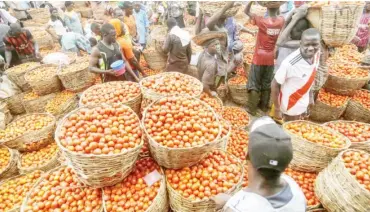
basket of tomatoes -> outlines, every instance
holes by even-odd
[[[197,163],[222,142],[221,135],[221,125],[218,117],[214,111],[209,105],[198,99],[184,96],[173,96],[162,98],[153,102],[146,109],[143,115],[142,122],[145,133],[149,140],[150,153],[160,166],[177,169],[191,166]]]
[[[19,172],[22,174],[28,173],[32,172],[36,170],[40,170],[45,172],[50,170],[60,165],[59,159],[60,157],[60,152],[55,142],[53,142],[42,148],[31,152],[27,152],[20,154],[18,165]]]
[[[102,190],[98,188],[92,188],[87,186],[80,182],[71,167],[61,166],[53,169],[43,175],[33,187],[24,199],[21,206],[21,211],[26,212],[41,212],[62,210],[63,211],[86,211],[103,212]]]
[[[283,124],[284,131],[291,136],[294,156],[290,164],[293,169],[301,171],[312,172],[318,172],[325,168],[333,158],[337,156],[342,150],[348,149],[351,144],[350,140],[343,135],[328,127],[317,124],[307,121],[291,121]]]
[[[51,142],[55,127],[55,117],[50,114],[46,113],[34,113],[30,114],[27,114],[18,118],[10,123],[5,130],[0,131],[0,143],[9,147],[9,148],[16,149],[22,152],[25,151],[32,151],[37,150],[45,146]]]
[[[45,107],[45,111],[55,116],[58,121],[61,118],[66,114],[75,109],[78,107],[78,97],[76,93],[70,91],[64,90],[64,91],[57,93],[52,99],[48,101]]]
[[[14,150],[2,145],[0,145],[0,180],[1,180],[14,176],[18,174],[18,170],[17,165],[19,157],[19,154],[17,150]]]
[[[140,121],[136,113],[128,106],[121,104],[103,104],[101,105],[94,105],[81,107],[71,112],[64,117],[58,125],[55,134],[55,141],[79,178],[84,184],[95,187],[111,186],[121,181],[130,173],[138,157],[143,144],[142,133]]]
[[[248,96],[247,83],[248,78],[245,76],[238,75],[228,80],[228,87],[233,101],[238,104],[242,105],[246,105],[247,103]]]
[[[120,103],[128,106],[138,114],[140,113],[140,108],[142,97],[140,89],[139,84],[134,82],[126,81],[122,82],[114,81],[112,82],[108,82],[101,84],[96,85],[91,87],[84,91],[80,99],[79,106],[84,106],[98,104],[107,103],[109,104]]]
[[[250,117],[248,113],[246,111],[239,107],[233,106],[227,106],[223,108],[222,117],[231,123],[232,127],[234,128],[247,129],[250,122]]]
[[[223,104],[222,100],[220,98],[211,96],[206,93],[203,92],[200,97],[200,100],[204,101],[206,103],[212,107],[218,115],[220,115],[222,114]]]
[[[228,142],[231,134],[231,130],[232,126],[231,126],[230,122],[224,119],[220,118],[221,128],[222,126],[220,138],[221,142],[217,145],[216,144],[216,148],[226,151],[227,145],[228,147]]]
[[[233,128],[231,131],[231,135],[230,135],[228,144],[227,148],[227,152],[233,155],[239,159],[242,163],[246,163],[246,157],[248,150],[249,135],[248,131],[241,129]]]
[[[30,85],[32,89],[37,95],[41,96],[57,92],[62,90],[62,84],[60,80],[57,75],[57,73],[58,67],[54,65],[45,64],[30,70],[24,75],[26,82]]]
[[[361,122],[351,121],[337,120],[339,121],[334,121],[325,123],[324,126],[325,126],[329,127],[345,136],[351,141],[351,145],[350,148],[355,149],[357,149],[365,151],[370,152],[370,124],[368,124]]]
[[[316,100],[314,105],[313,106],[310,110],[310,117],[312,120],[325,122],[326,121],[331,121],[336,120],[341,117],[344,112],[346,108],[350,98],[347,96],[333,94],[329,92],[326,92],[325,89],[321,89],[318,94],[317,100]]]
[[[370,123],[370,92],[367,90],[362,90],[364,89],[356,91],[355,95],[351,98],[344,114],[344,118],[347,120],[350,120],[363,122]]]
[[[15,115],[16,114],[21,114],[25,112],[25,109],[22,103],[24,93],[20,93],[16,94],[7,98],[5,98],[5,100],[11,113],[11,114]]]
[[[156,162],[152,158],[146,157],[140,159],[136,162],[135,166],[130,175],[126,177],[123,181],[113,186],[104,188],[103,191],[104,209],[106,212],[121,211],[150,212],[160,212],[168,211],[169,208],[167,194],[165,177],[163,172]],[[129,198],[130,194],[133,198]]]
[[[322,205],[329,211],[370,211],[370,185],[369,181],[370,163],[370,155],[366,151],[351,149],[349,149],[342,152],[331,162],[327,168],[320,172],[316,180],[315,187],[315,193]]]
[[[223,193],[232,195],[241,190],[244,172],[243,167],[237,158],[221,150],[214,150],[204,158],[197,164],[189,167],[185,167],[181,169],[168,169],[165,171],[168,194],[169,194],[170,206],[173,211],[189,212],[194,211],[216,211],[216,205],[214,201],[210,199],[218,194]]]

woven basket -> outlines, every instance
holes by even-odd
[[[294,134],[287,130],[286,131],[286,126],[291,123],[308,122],[306,121],[293,121],[291,122],[287,122],[283,124],[283,128],[286,133],[291,136],[291,138],[293,149],[293,158],[290,164],[291,168],[296,170],[308,172],[318,172],[325,168],[329,164],[331,160],[339,154],[342,150],[348,149],[351,144],[348,138],[327,127],[324,128],[331,132],[340,135],[344,138],[346,142],[346,146],[342,148],[336,148],[336,149],[328,147],[308,141]],[[309,122],[310,124],[319,126],[321,125]]]
[[[50,143],[52,141],[52,137],[55,129],[55,117],[50,114],[46,113],[34,113],[32,114],[27,114],[16,119],[11,123],[7,126],[9,127],[13,124],[12,123],[17,121],[27,116],[33,115],[48,116],[52,118],[53,118],[53,120],[49,125],[45,127],[40,130],[24,133],[24,134],[14,139],[6,141],[0,141],[1,144],[5,145],[10,148],[15,149],[22,152],[25,151],[33,151],[38,150],[43,147]]]
[[[150,47],[152,46],[155,47],[155,45],[159,45],[156,43],[160,43],[165,41],[167,33],[168,33],[168,28],[164,26],[159,26],[151,30],[151,31],[147,41],[147,46]]]
[[[145,134],[149,140],[149,145],[150,151],[152,156],[160,166],[167,168],[174,169],[178,169],[191,166],[197,163],[202,159],[207,156],[207,154],[218,147],[222,146],[223,140],[220,138],[221,126],[219,126],[219,132],[217,136],[214,141],[199,146],[187,148],[171,148],[163,146],[158,143],[150,136],[145,127],[143,127]],[[218,123],[219,121],[218,116],[210,106],[199,99],[188,97],[195,101],[199,101],[211,111],[215,118]],[[142,118],[142,122],[144,125],[147,114],[148,109],[152,107],[155,104],[162,99],[159,99],[152,102],[145,110]]]
[[[1,145],[0,144],[0,148],[7,148],[10,153],[10,157],[9,161],[7,165],[4,169],[0,170],[0,181],[18,175],[18,170],[17,165],[19,158],[19,153],[17,150],[11,149],[5,146]]]
[[[211,39],[217,39],[215,38],[222,39],[223,39],[227,37],[227,34],[225,32],[215,31],[206,31],[208,32],[203,32],[197,35],[192,38],[193,42],[197,45],[202,46],[204,43],[205,42]]]
[[[319,174],[316,180],[315,187],[315,193],[318,198],[324,207],[326,209],[331,212],[351,212],[370,211],[370,191],[366,190],[346,168],[342,158],[342,155],[349,150],[340,153],[329,165],[329,166],[320,173]],[[354,151],[363,152],[359,150],[350,149]]]
[[[85,88],[89,87],[94,84],[95,80],[95,75],[89,71],[89,66],[78,69],[77,68],[72,72],[64,73],[60,70],[58,70],[57,75],[65,89],[74,92],[78,92]]]
[[[31,91],[31,87],[30,86],[25,79],[24,75],[30,70],[41,65],[41,64],[34,62],[29,62],[29,63],[19,65],[11,68],[5,71],[5,73],[9,78],[9,79],[17,85],[23,92],[30,91]],[[14,69],[21,69],[18,67],[22,67],[22,69],[19,71],[14,71]],[[26,67],[23,69],[23,66],[28,65],[26,64],[30,64],[30,67]]]
[[[93,108],[97,106],[84,106],[72,111],[65,116],[59,123],[55,132],[55,140],[63,155],[76,173],[80,181],[85,184],[89,186],[96,187],[100,187],[111,186],[123,180],[127,176],[129,175],[139,155],[141,148],[143,144],[143,139],[138,146],[134,148],[118,154],[106,155],[83,154],[71,151],[64,147],[60,142],[59,137],[61,129],[69,116],[75,113],[84,108]],[[129,108],[123,105],[121,106]]]
[[[189,65],[188,67],[187,74],[195,78],[199,79],[199,76],[197,67],[192,65]]]
[[[7,103],[9,109],[12,114],[21,114],[25,112],[25,108],[24,108],[22,103],[23,95],[24,95],[23,93],[19,93],[5,99],[5,100]]]
[[[167,62],[167,56],[160,53],[160,52],[153,50],[149,50],[147,49],[142,52],[145,59],[149,67],[154,70],[164,70],[166,66]]]
[[[55,116],[56,120],[58,120],[68,113],[75,109],[79,107],[78,102],[78,97],[79,96],[75,95],[73,97],[67,100],[60,105],[59,106],[57,110],[57,111],[50,113]],[[46,112],[48,112],[47,110]]]
[[[351,142],[351,144],[350,148],[353,149],[364,150],[362,151],[370,152],[370,140],[363,142]],[[326,126],[330,123],[356,123],[356,121],[348,121],[338,120],[336,121],[328,122],[322,125]],[[365,125],[370,126],[370,124],[365,124],[364,122]]]
[[[4,101],[0,101],[0,112],[4,114],[4,119],[2,120],[5,125],[4,126],[4,127],[12,121],[13,117],[9,110],[6,102]]]
[[[61,91],[62,87],[61,83],[57,75],[57,66],[51,65],[42,65],[40,66],[30,70],[26,73],[24,77],[26,81],[31,87],[34,92],[41,96],[56,92]],[[46,68],[44,67],[48,68],[55,69],[55,74],[54,72],[52,76],[45,78],[40,78],[36,80],[31,80],[29,76],[31,72],[37,72],[39,68]]]
[[[41,113],[45,112],[45,107],[49,101],[55,97],[56,93],[52,93],[44,96],[41,96],[37,98],[29,100],[23,100],[22,104],[24,108],[27,113]]]
[[[339,107],[335,107],[328,105],[324,103],[319,100],[316,100],[314,105],[312,109],[310,111],[310,119],[320,122],[332,121],[335,120],[339,119],[346,109],[346,108],[349,101],[348,99],[343,105]]]
[[[313,27],[318,29],[326,45],[336,47],[346,44],[350,43],[357,32],[359,22],[363,12],[364,4],[355,3],[352,5],[347,4],[345,5],[338,5],[334,6],[330,5],[317,8],[313,7],[308,9],[308,12],[306,17],[310,22]]]
[[[209,1],[204,1],[200,2],[200,9],[204,12],[202,13],[208,16],[211,16],[220,10],[225,6],[227,2],[223,1],[213,1],[215,2]],[[237,5],[227,10],[224,14],[225,16],[230,17],[235,16],[238,12],[238,11],[241,7],[241,5]]]
[[[343,95],[352,96],[356,91],[357,90],[362,88],[369,81],[370,77],[362,78],[357,78],[353,79],[345,78],[334,76],[329,73],[328,79],[327,80],[324,85],[325,90],[331,93],[339,95]]]
[[[60,163],[59,158],[61,154],[59,150],[58,152],[55,153],[55,154],[50,160],[39,166],[31,167],[28,168],[24,167],[21,166],[21,158],[22,156],[19,157],[19,161],[17,166],[20,174],[25,174],[30,173],[36,170],[40,170],[46,172],[59,166],[60,166]]]
[[[142,95],[140,93],[139,95],[130,100],[125,102],[120,102],[123,104],[129,107],[138,115],[140,114],[140,111],[142,99]],[[109,84],[124,84],[128,82],[122,82],[114,81],[112,82],[107,82],[102,84],[98,84],[93,86],[89,88],[83,92],[80,98],[79,105],[81,107],[86,106],[83,102],[84,98],[85,100],[85,95],[86,95],[94,89],[95,89],[98,87],[103,87]],[[131,81],[130,83],[132,83]]]
[[[248,99],[248,90],[246,85],[232,85],[228,83],[228,87],[232,100],[236,103],[242,105],[247,105]]]
[[[344,118],[347,120],[358,121],[368,123],[370,123],[370,110],[366,109],[363,105],[358,102],[351,99],[350,98],[348,105],[344,114]]]
[[[170,183],[169,183],[166,178],[167,185],[167,189],[169,196],[170,206],[173,212],[215,212],[216,210],[216,205],[214,201],[213,200],[209,200],[193,201],[189,199],[185,198],[178,192],[171,187]],[[237,184],[235,184],[232,188],[225,192],[223,193],[227,194],[232,195],[238,192],[242,187],[243,180],[244,168],[240,162],[239,163],[239,167],[240,165],[242,171],[241,176]]]
[[[287,2],[283,1],[258,1],[258,4],[264,7],[269,8],[278,8],[285,3]]]
[[[216,148],[218,148],[222,150],[226,151],[228,143],[229,137],[230,139],[231,132],[231,128],[232,126],[229,121],[222,119],[224,120],[222,120],[224,124],[226,124],[225,128],[227,128],[227,134],[220,139],[221,141],[217,146],[216,144]]]
[[[76,12],[80,13],[82,18],[93,18],[93,10],[91,8],[85,7],[87,8],[78,8],[77,7]]]

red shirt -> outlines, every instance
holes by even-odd
[[[33,44],[31,40],[33,39],[32,35],[29,30],[25,29],[19,36],[15,37],[16,36],[12,36],[8,33],[3,39],[3,41],[8,47],[12,45],[18,54],[23,56],[26,55],[32,55],[34,52],[34,48]]]
[[[273,18],[269,17],[263,18],[265,17],[255,16],[254,20],[259,29],[257,36],[257,38],[254,55],[252,64],[258,65],[273,66],[274,64],[274,49],[279,35],[283,27],[285,22],[284,17],[280,16]]]

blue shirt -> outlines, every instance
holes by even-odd
[[[149,27],[149,21],[146,12],[143,10],[141,8],[139,12],[134,11],[134,13],[133,13],[136,23],[137,32],[139,35],[139,43],[144,44],[146,44],[146,41],[147,27]]]

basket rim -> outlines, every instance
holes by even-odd
[[[22,137],[24,137],[28,136],[28,135],[44,129],[56,124],[56,121],[55,116],[47,112],[45,113],[29,113],[21,116],[12,121],[12,122],[6,127],[11,126],[12,123],[17,121],[27,116],[34,115],[43,115],[51,117],[53,119],[51,123],[48,125],[39,130],[27,132],[17,137],[7,141],[4,141],[0,140],[0,144],[6,145],[6,143],[11,142]]]
[[[293,121],[285,122],[282,126],[283,130],[288,134],[291,136],[312,144],[319,146],[322,148],[333,150],[342,150],[342,151],[347,149],[351,146],[351,142],[347,137],[340,133],[326,126],[321,125],[310,121],[300,120],[295,120],[297,121]],[[298,122],[303,122],[322,127],[328,130],[332,133],[334,134],[338,134],[343,137],[346,143],[344,147],[340,148],[333,148],[309,141],[297,135],[292,133],[286,129],[286,127],[288,124],[295,123],[300,123]]]
[[[328,72],[328,77],[331,77],[336,78],[341,80],[354,81],[363,81],[367,80],[367,82],[370,78],[370,72],[367,77],[363,77],[359,78],[360,77],[353,78],[349,78],[333,75],[329,70]]]
[[[247,114],[248,118],[248,124],[244,126],[236,127],[235,125],[235,128],[241,129],[246,128],[251,124],[251,116],[248,112],[237,106],[224,106],[222,109],[222,115],[221,113],[222,118],[226,120],[227,119],[223,118],[223,113],[226,107],[227,108],[235,108],[239,109],[245,113]],[[232,127],[234,125],[229,121]],[[247,129],[243,129],[245,130]]]
[[[141,125],[142,123],[142,128],[146,135],[148,139],[153,141],[161,148],[163,148],[169,150],[189,150],[195,148],[199,148],[211,145],[213,143],[221,139],[221,135],[222,129],[220,119],[216,112],[214,111],[212,107],[207,104],[203,101],[194,97],[192,97],[185,95],[176,95],[172,96],[168,96],[160,98],[152,102],[146,107],[142,116]],[[145,127],[145,119],[147,115],[148,111],[149,107],[150,108],[156,103],[161,100],[165,98],[171,98],[169,97],[181,98],[194,99],[192,100],[198,101],[209,109],[213,114],[216,120],[219,124],[218,123],[219,132],[215,139],[212,141],[204,144],[191,147],[173,148],[165,146],[162,145],[153,139],[148,133]]]
[[[42,164],[38,166],[34,167],[22,167],[22,158],[23,154],[20,154],[18,164],[17,162],[17,167],[20,171],[24,171],[28,172],[30,170],[42,170],[40,169],[47,165],[52,161],[55,159],[59,158],[60,154],[61,156],[61,151],[58,149],[49,160]]]
[[[62,72],[63,69],[67,67],[65,65],[60,67],[58,67],[56,74],[59,78],[59,76],[63,77],[67,75],[73,74],[84,71],[87,69],[89,69],[89,64],[86,66],[88,67],[77,69],[74,70],[69,72],[63,73]],[[71,65],[73,64],[70,64],[67,66]]]
[[[344,123],[342,122],[347,123],[358,123],[366,125],[369,127],[370,127],[370,124],[363,122],[358,121],[344,120],[337,120],[333,121],[325,122],[325,123],[321,125],[328,127],[327,125],[331,123]],[[361,142],[351,142],[351,146],[353,144],[370,144],[370,138],[369,140]],[[348,136],[346,136],[341,133],[337,131],[339,133],[346,137]]]
[[[112,107],[112,105],[111,104],[103,103],[104,104],[86,106],[80,107],[75,109],[68,113],[60,120],[54,134],[54,139],[58,146],[62,152],[66,152],[69,154],[76,156],[92,157],[97,158],[108,158],[112,156],[117,156],[127,154],[127,153],[136,151],[137,149],[141,149],[143,145],[144,141],[143,140],[143,134],[141,137],[141,142],[136,147],[128,149],[123,152],[118,153],[114,154],[104,154],[96,155],[91,153],[89,154],[82,153],[78,153],[74,151],[71,151],[63,146],[60,142],[59,136],[61,128],[64,124],[69,116],[77,112],[82,109],[86,108],[91,109],[102,106],[103,107],[109,106]],[[129,107],[123,104],[119,104],[120,106],[125,108],[127,109],[134,114],[137,118],[139,122],[139,126],[142,132],[143,130],[138,115]]]
[[[136,86],[140,89],[140,93],[135,97],[123,103],[124,104],[133,101],[142,96],[142,91],[141,91],[139,83],[135,82],[125,81],[109,81],[111,82],[106,82],[99,84],[94,85],[89,87],[89,88],[82,92],[81,96],[78,103],[79,107],[82,107],[89,106],[89,104],[83,104],[82,102],[86,95],[94,89],[97,88],[108,86],[112,84],[129,84],[131,83]],[[100,103],[95,103],[90,105],[94,105],[105,104],[109,104],[107,103],[102,102]],[[122,103],[118,103],[118,104],[122,104]],[[112,102],[111,104],[113,104]]]
[[[10,166],[13,159],[16,159],[13,157],[17,157],[17,153],[18,155],[19,157],[19,155],[18,151],[14,149],[12,149],[6,146],[7,145],[0,144],[0,149],[3,148],[7,148],[7,149],[10,154],[9,160],[7,164],[4,168],[0,170],[0,176],[6,171],[7,171],[11,168]],[[17,167],[18,162],[18,160],[16,165]]]
[[[27,70],[24,76],[25,81],[29,83],[29,82],[34,81],[43,81],[48,80],[54,77],[57,77],[58,66],[51,64],[41,64],[40,66],[32,68],[32,69]],[[46,77],[42,77],[36,80],[33,80],[29,79],[29,76],[31,72],[39,68],[43,68],[41,67],[51,67],[56,69],[55,74],[53,74],[45,78]]]
[[[346,107],[347,107],[348,104],[351,98],[348,97],[343,105],[336,107],[337,106],[332,106],[320,100],[319,99],[319,98],[316,99],[315,103],[316,105],[316,101],[317,102],[321,103],[331,108],[340,109]]]
[[[30,63],[34,63],[38,64],[36,66],[29,69],[27,69],[21,73],[24,73],[28,71],[38,67],[42,65],[44,65],[38,62],[28,62],[26,63],[22,63],[25,64]],[[6,70],[5,70],[4,74],[5,72],[8,76],[10,72],[11,73],[13,70],[14,69],[18,66],[23,65],[21,64],[10,68]],[[17,73],[18,76],[20,73]]]

